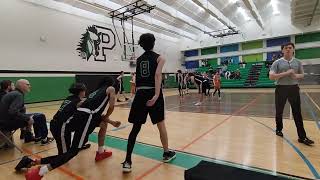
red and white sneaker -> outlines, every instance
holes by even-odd
[[[39,173],[40,169],[38,168],[32,168],[34,169],[29,169],[25,175],[26,180],[41,180],[42,176],[39,175]]]
[[[110,151],[105,151],[101,153],[97,152],[96,153],[95,161],[100,161],[109,157],[112,156],[112,152]]]

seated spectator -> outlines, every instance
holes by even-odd
[[[224,75],[226,79],[230,79],[231,73],[230,71],[226,71]]]
[[[2,82],[1,80],[0,87],[1,85],[0,94],[0,102],[2,98],[2,97],[9,92],[15,89],[13,82],[9,80],[3,80]]]
[[[24,102],[24,95],[29,92],[31,86],[28,80],[22,79],[17,81],[16,86],[14,91],[9,92],[2,97],[0,104],[0,113],[2,116],[0,120],[0,123],[3,129],[8,131],[12,131],[23,127],[26,131],[24,137],[25,142],[30,142],[32,141],[41,142],[42,145],[47,144],[53,140],[52,138],[47,138],[48,130],[46,124],[46,119],[44,115],[39,113],[30,114],[26,114],[26,110]],[[31,130],[32,124],[34,127],[36,138],[33,137]]]
[[[27,132],[25,136],[25,141],[31,142],[29,141],[34,139],[33,138],[31,131],[31,126],[33,125],[34,121],[32,116],[26,115],[25,111],[24,102],[24,94],[30,91],[30,85],[28,81],[26,80],[18,80],[17,83],[16,90],[14,91],[9,92],[2,97],[0,104],[0,112],[1,116],[0,123],[3,130],[9,131],[18,130],[16,129],[27,127]]]
[[[229,77],[229,79],[234,79],[235,77],[235,72],[233,71],[231,71]]]
[[[239,79],[240,81],[241,77],[241,74],[239,70],[240,69],[236,70],[234,77],[236,77],[233,79]]]

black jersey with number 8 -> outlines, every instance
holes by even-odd
[[[160,55],[152,51],[147,51],[141,55],[137,60],[136,73],[136,87],[155,87],[155,75],[158,63],[157,64],[157,60]]]

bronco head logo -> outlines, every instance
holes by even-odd
[[[82,34],[82,36],[78,46],[77,51],[79,52],[79,56],[83,58],[81,59],[85,59],[88,61],[91,56],[94,56],[95,60],[99,53],[99,44],[101,43],[100,34],[97,30],[95,26],[93,25],[94,26],[89,26],[84,34]]]

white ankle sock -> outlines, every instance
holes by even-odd
[[[49,173],[49,170],[47,166],[42,166],[40,169],[39,174],[40,176],[44,176],[48,171]]]
[[[103,153],[105,149],[104,150],[104,146],[100,146],[99,148],[98,146],[98,153]]]

